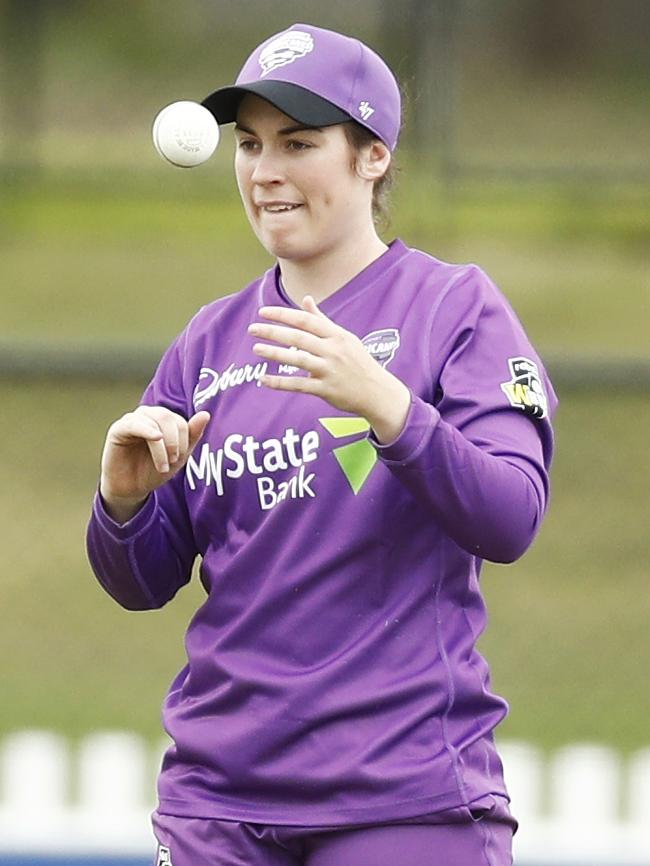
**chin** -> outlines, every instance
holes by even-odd
[[[298,239],[286,237],[279,237],[259,236],[258,234],[258,238],[266,250],[273,256],[281,259],[298,261],[308,259],[313,257],[315,251],[305,244],[298,241]]]

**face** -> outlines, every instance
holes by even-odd
[[[371,204],[373,178],[362,177],[355,168],[352,150],[341,124],[320,129],[305,128],[264,100],[248,93],[241,102],[235,128],[236,144],[235,167],[238,186],[249,221],[260,242],[276,258],[304,261],[332,252],[367,230],[372,223]]]

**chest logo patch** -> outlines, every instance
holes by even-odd
[[[365,436],[335,448],[332,452],[355,495],[362,488],[377,460],[376,451]],[[356,417],[336,416],[317,419],[332,437],[338,439],[361,433],[367,433],[370,426],[366,418]]]
[[[547,398],[542,383],[537,365],[527,357],[514,357],[507,360],[512,379],[501,384],[501,388],[512,406],[521,410],[525,413],[539,419],[545,418],[548,413],[548,407]]]
[[[312,35],[303,31],[292,30],[271,41],[261,52],[259,58],[259,63],[262,70],[261,77],[263,77],[275,69],[289,64],[303,57],[314,49],[314,41]]]
[[[400,337],[399,330],[395,328],[385,328],[371,332],[362,338],[362,342],[369,353],[376,360],[385,368],[394,357],[396,352],[400,345]]]
[[[198,381],[193,393],[193,404],[196,409],[208,400],[229,388],[235,387],[246,383],[255,382],[257,386],[261,387],[260,379],[266,373],[268,366],[267,362],[261,362],[254,365],[248,364],[238,367],[231,363],[226,369],[221,372],[216,371],[208,367],[202,367],[200,371]]]

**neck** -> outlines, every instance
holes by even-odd
[[[357,236],[353,237],[342,246],[338,246],[313,258],[302,260],[278,258],[284,290],[294,303],[300,306],[305,295],[310,294],[318,304],[334,293],[384,253],[389,248],[377,235],[373,226],[368,237],[361,239]]]

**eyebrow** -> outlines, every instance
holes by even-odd
[[[321,127],[311,126],[300,124],[290,126],[281,128],[278,132],[279,135],[288,135],[296,132],[305,131],[321,133],[324,131]],[[240,131],[252,135],[256,135],[255,131],[237,122],[234,127],[236,131]]]

